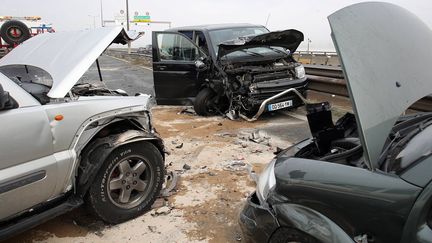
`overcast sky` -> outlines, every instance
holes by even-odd
[[[143,0],[129,0],[129,12],[132,17],[136,11],[141,15],[149,12],[152,20],[171,21],[172,27],[179,26],[218,23],[242,23],[265,24],[268,16],[270,15],[267,27],[271,30],[280,30],[294,28],[303,32],[306,40],[311,39],[311,50],[334,50],[330,35],[330,30],[327,20],[328,15],[345,6],[364,1],[354,0],[229,0],[159,0],[155,1]],[[59,0],[2,0],[0,15],[25,16],[41,16],[46,23],[52,23],[54,28],[59,31],[75,30],[89,28],[93,28],[93,18],[88,15],[96,16],[96,26],[100,26],[100,0],[75,0],[71,1]],[[423,20],[432,29],[432,0],[385,0],[410,10]],[[104,19],[114,19],[121,9],[125,10],[125,0],[102,0]],[[132,29],[138,29],[147,33],[139,42],[133,44],[134,47],[142,46],[151,42],[151,31],[168,29],[168,25],[160,24],[132,26]],[[306,41],[300,46],[299,50],[306,50]]]

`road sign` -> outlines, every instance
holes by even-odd
[[[150,15],[140,15],[142,16],[137,15],[139,16],[134,16],[134,18],[133,22],[144,22],[148,23],[152,21],[151,20]]]

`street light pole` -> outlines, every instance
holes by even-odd
[[[102,0],[100,0],[100,11],[101,23],[101,27],[104,27],[103,16],[103,9]]]
[[[129,11],[128,0],[126,0],[126,30],[129,31]],[[132,53],[131,52],[131,43],[132,42],[128,41],[128,54]]]

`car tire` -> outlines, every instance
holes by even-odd
[[[10,20],[8,21],[7,21],[1,26],[0,31],[0,35],[3,40],[7,43],[12,46],[16,44],[20,44],[31,37],[31,34],[29,29],[26,25],[26,24],[20,21],[16,20]]]
[[[209,104],[210,100],[216,95],[214,91],[212,89],[208,88],[203,88],[198,94],[195,99],[194,105],[194,109],[197,114],[201,116],[207,116],[214,115],[214,110],[213,112],[209,106]]]
[[[111,224],[117,224],[139,216],[149,210],[160,192],[164,178],[164,164],[162,156],[160,152],[152,143],[146,142],[139,142],[124,145],[111,152],[100,169],[94,181],[89,189],[86,199],[86,203],[93,213],[104,221]]]
[[[284,243],[288,242],[305,243],[319,243],[319,241],[305,233],[301,231],[295,229],[289,228],[279,228],[274,232],[269,241],[271,243]]]

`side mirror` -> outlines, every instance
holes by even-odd
[[[11,109],[19,107],[18,106],[17,102],[12,98],[10,96],[8,92],[4,91],[4,90],[1,84],[0,85],[0,110],[4,110]]]
[[[195,66],[197,70],[197,71],[201,72],[199,71],[204,71],[208,69],[207,61],[205,57],[200,57],[199,59],[195,61]]]

